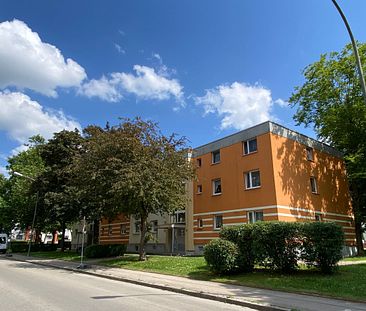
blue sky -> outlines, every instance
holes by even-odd
[[[112,124],[118,123],[118,117],[133,117],[138,116],[158,122],[163,132],[167,134],[174,132],[187,137],[193,147],[198,146],[269,119],[308,135],[314,135],[311,130],[295,127],[292,117],[294,110],[287,106],[286,101],[296,85],[301,85],[303,79],[301,73],[305,66],[317,60],[322,53],[340,50],[349,40],[344,24],[330,0],[293,0],[273,1],[265,0],[193,1],[152,0],[138,1],[96,1],[90,0],[68,1],[12,1],[4,0],[0,14],[0,171],[4,171],[7,157],[21,150],[28,137],[38,133],[48,138],[56,131],[94,124],[103,126],[108,121]],[[366,42],[366,29],[364,20],[365,0],[339,1],[357,40]]]

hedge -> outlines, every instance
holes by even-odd
[[[239,256],[239,252],[238,248],[235,243],[222,239],[216,239],[211,241],[204,247],[204,257],[210,269],[214,272],[220,274],[225,274],[234,272],[238,269],[237,260]]]
[[[220,230],[220,239],[213,240],[205,247],[204,254],[207,263],[210,268],[216,272],[221,273],[240,271],[249,271],[253,269],[254,264],[258,264],[274,270],[279,270],[283,272],[290,272],[298,268],[298,261],[303,261],[309,266],[315,266],[325,273],[330,273],[334,271],[338,262],[342,257],[342,249],[344,245],[344,234],[341,226],[335,223],[313,222],[296,223],[292,222],[256,222],[258,223],[238,226],[225,227]]]
[[[84,253],[85,257],[90,258],[96,258],[113,257],[122,256],[126,252],[127,246],[128,245],[122,244],[105,244],[101,245],[92,245],[88,246],[85,248]]]
[[[27,252],[28,251],[29,243],[26,241],[10,241],[10,248],[12,252],[17,253]],[[58,246],[57,244],[45,244],[41,243],[37,244],[32,243],[31,247],[31,251],[33,252],[42,251],[56,251]]]

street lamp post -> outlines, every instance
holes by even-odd
[[[37,191],[36,195],[36,199],[34,211],[33,216],[32,224],[30,230],[30,237],[28,245],[28,250],[27,254],[28,258],[30,256],[31,244],[33,237],[33,232],[36,216],[37,212],[37,208],[39,196],[39,191]],[[35,181],[35,179],[31,177],[25,175],[21,173],[15,171],[12,173],[16,176],[22,177],[28,179],[32,181]]]
[[[356,60],[356,64],[358,69],[361,86],[362,91],[365,103],[366,105],[366,89],[365,78],[364,78],[362,66],[360,57],[358,51],[355,39],[354,38],[353,34],[346,18],[343,12],[340,7],[336,1],[337,0],[332,0],[333,3],[336,8],[341,16],[349,34],[352,44]]]

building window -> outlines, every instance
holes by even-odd
[[[123,235],[127,234],[127,228],[126,224],[121,224],[120,227],[120,234]]]
[[[310,177],[311,192],[315,194],[319,193],[318,192],[318,188],[317,181],[315,177]]]
[[[315,221],[320,222],[322,221],[322,215],[320,213],[316,213],[315,216]]]
[[[217,195],[221,194],[222,191],[221,186],[221,179],[217,179],[212,181],[213,191],[213,195]]]
[[[197,193],[200,194],[202,193],[202,185],[197,185]]]
[[[221,228],[223,224],[223,219],[222,215],[215,215],[214,218],[214,229],[217,230]]]
[[[134,230],[133,233],[136,234],[140,233],[140,228],[141,224],[140,221],[135,221],[134,224],[134,228],[133,226]]]
[[[176,213],[172,216],[174,217],[173,222],[176,223],[185,223],[185,211],[177,211],[179,212],[174,212]]]
[[[203,219],[199,218],[197,221],[197,224],[198,228],[203,228]]]
[[[243,142],[243,144],[244,154],[246,155],[257,151],[257,139],[255,138]]]
[[[263,212],[261,211],[251,211],[249,212],[248,213],[248,222],[250,223],[254,223],[259,221],[263,221]]]
[[[110,224],[109,223],[108,230],[108,235],[112,235],[113,231],[112,225]]]
[[[220,150],[215,150],[217,151],[213,151],[212,154],[212,164],[215,164],[220,162]]]
[[[202,163],[201,157],[200,159],[199,157],[196,161],[197,165],[197,167],[201,167]]]
[[[306,150],[306,159],[309,161],[314,161],[314,153],[313,148],[309,147],[307,147]]]
[[[151,230],[149,231],[152,233],[157,233],[158,221],[156,220],[152,221],[150,223]]]
[[[245,183],[246,189],[250,189],[257,188],[261,186],[260,175],[259,169],[255,171],[252,171],[245,173]]]

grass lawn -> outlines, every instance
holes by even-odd
[[[56,251],[51,251],[43,252],[45,251],[35,252],[31,252],[30,255],[34,257],[48,258],[53,259],[59,259],[71,261],[80,261],[80,255],[78,254],[74,251],[65,250],[64,252]]]
[[[104,265],[136,270],[154,272],[187,277],[202,280],[207,280],[227,283],[294,292],[317,294],[335,297],[362,301],[366,301],[366,264],[351,265],[339,267],[339,271],[332,275],[324,275],[314,269],[310,269],[304,268],[291,274],[285,274],[272,272],[264,269],[257,269],[253,272],[244,274],[227,276],[217,276],[212,274],[208,269],[203,257],[180,257],[158,256],[149,256],[148,260],[144,262],[139,262],[137,256],[131,255],[127,255],[118,259],[106,260],[101,263]]]

